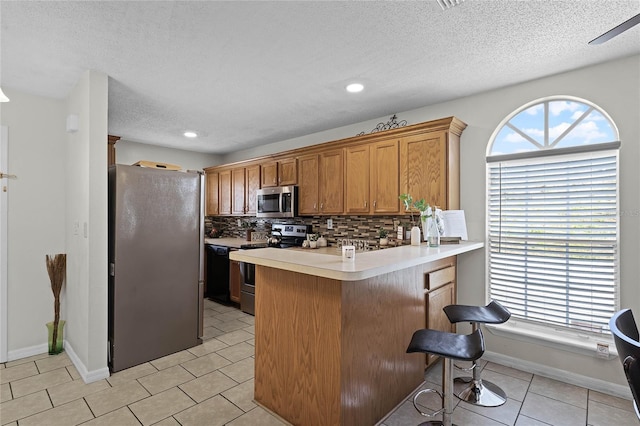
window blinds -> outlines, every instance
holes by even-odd
[[[608,332],[608,321],[617,306],[618,271],[617,216],[617,151],[601,151],[524,160],[500,161],[488,164],[489,194],[488,210],[489,226],[489,273],[491,297],[507,306],[514,317],[579,330],[599,333]]]

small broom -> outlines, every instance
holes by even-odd
[[[60,294],[66,275],[66,254],[56,254],[52,259],[46,254],[46,264],[49,277],[51,282],[51,286],[54,297],[54,316],[52,340],[52,344],[49,353],[53,354],[57,353],[56,348],[58,330],[58,326],[60,318]]]

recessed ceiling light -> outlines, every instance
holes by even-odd
[[[346,90],[351,93],[356,93],[361,92],[364,88],[364,86],[362,84],[358,83],[353,83],[346,86]]]
[[[186,137],[189,138],[196,138],[198,136],[197,133],[196,133],[192,131],[186,131],[182,134]]]

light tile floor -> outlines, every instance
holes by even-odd
[[[201,345],[114,374],[107,379],[89,384],[84,383],[66,354],[51,356],[45,354],[0,364],[0,425],[29,425],[64,426],[83,424],[89,426],[111,425],[206,426],[224,425],[235,426],[279,426],[283,423],[253,402],[254,338],[254,318],[236,309],[205,300],[205,342]],[[631,401],[618,398],[492,363],[483,363],[483,377],[501,386],[509,397],[507,403],[498,408],[479,408],[455,399],[454,421],[458,426],[509,425],[525,426],[548,425],[638,426]],[[418,415],[409,397],[381,423],[385,426],[400,426],[417,425],[428,419]],[[426,373],[426,386],[440,388],[441,368],[436,365]],[[432,394],[433,398],[426,398],[420,402],[432,409],[438,408],[440,401]]]

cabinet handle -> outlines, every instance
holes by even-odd
[[[323,208],[323,203],[321,203],[320,205],[320,209],[322,212]]]
[[[313,208],[315,211],[317,209],[317,205],[318,204],[314,203]]]
[[[366,209],[367,205],[367,201],[364,201],[364,206]]]
[[[377,201],[374,200],[373,202],[373,206],[375,209]]]

